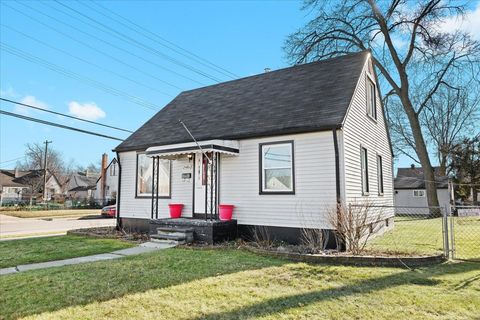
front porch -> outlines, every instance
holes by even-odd
[[[168,229],[172,231],[178,230],[193,229],[193,233],[194,241],[211,244],[220,242],[233,240],[237,238],[237,220],[224,221],[211,219],[181,218],[174,219],[169,218],[155,219],[150,220],[149,235],[156,235],[159,229],[163,230]]]

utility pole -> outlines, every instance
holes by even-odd
[[[45,203],[47,200],[47,192],[46,188],[47,178],[47,158],[48,148],[48,144],[52,143],[52,141],[50,141],[47,140],[43,143],[45,144],[44,159],[44,174],[43,193],[43,199]]]

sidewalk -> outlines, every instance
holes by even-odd
[[[3,275],[31,270],[42,269],[53,267],[72,265],[107,260],[111,260],[134,255],[175,247],[175,244],[149,242],[145,242],[136,247],[119,250],[109,253],[99,254],[68,259],[51,261],[31,264],[21,265],[14,267],[0,269],[0,276]]]

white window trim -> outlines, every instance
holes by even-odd
[[[261,167],[260,178],[260,194],[294,194],[295,190],[294,157],[294,141],[283,141],[281,142],[273,142],[261,143],[260,146]],[[274,146],[274,147],[281,146],[290,146],[290,155],[291,163],[290,167],[273,167],[265,168],[264,149],[266,147],[271,147]],[[291,188],[287,190],[267,189],[265,181],[266,177],[265,173],[265,169],[289,169],[290,169],[291,178],[292,182],[291,184]]]
[[[135,178],[136,176],[135,183],[135,197],[138,198],[151,198],[153,193],[140,193],[138,189],[139,170],[138,169],[139,163],[139,159],[140,155],[144,155],[146,153],[142,152],[138,152],[136,156],[136,168],[135,166],[136,173]],[[171,199],[172,189],[172,161],[168,159],[169,167],[169,182],[168,180],[169,190],[168,195],[162,194],[159,193],[158,199]],[[154,161],[151,158],[152,162]],[[153,176],[152,179],[154,178]]]
[[[369,173],[368,166],[368,150],[365,146],[361,145],[360,148],[360,159],[361,179],[361,187],[362,195],[367,196],[369,195],[370,189]],[[364,154],[363,150],[365,150],[365,164],[363,164],[363,154]],[[365,189],[364,186],[364,182],[366,182],[365,185]],[[365,177],[364,174],[364,170],[365,172]]]
[[[367,114],[372,120],[376,122],[378,117],[377,102],[377,94],[376,96],[377,90],[377,85],[373,77],[367,72],[366,75],[366,82],[365,86],[366,92],[366,108]],[[370,102],[370,98],[369,100],[370,94],[370,86],[369,88],[370,83],[373,84],[374,92],[374,100],[373,98],[374,106],[373,104],[374,109],[372,110],[374,114],[370,114],[370,107],[369,109]]]

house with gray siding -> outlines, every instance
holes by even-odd
[[[192,90],[181,93],[116,148],[119,171],[119,187],[117,203],[118,223],[125,228],[148,229],[149,221],[169,217],[168,204],[183,204],[182,216],[193,219],[217,218],[219,204],[234,204],[233,218],[237,221],[239,231],[256,226],[264,226],[280,238],[298,237],[302,228],[333,229],[328,215],[338,204],[371,203],[392,206],[394,201],[391,145],[370,52],[365,51],[328,60],[304,64]],[[393,209],[384,209],[383,216],[385,220],[393,216]]]
[[[424,172],[422,168],[413,166],[406,168],[398,168],[396,177],[394,178],[395,203],[397,214],[429,214],[426,192]],[[437,190],[437,195],[439,202],[439,206],[448,210],[450,207],[451,192],[449,188],[448,177],[446,176],[439,175],[439,167],[434,167],[435,178]]]

